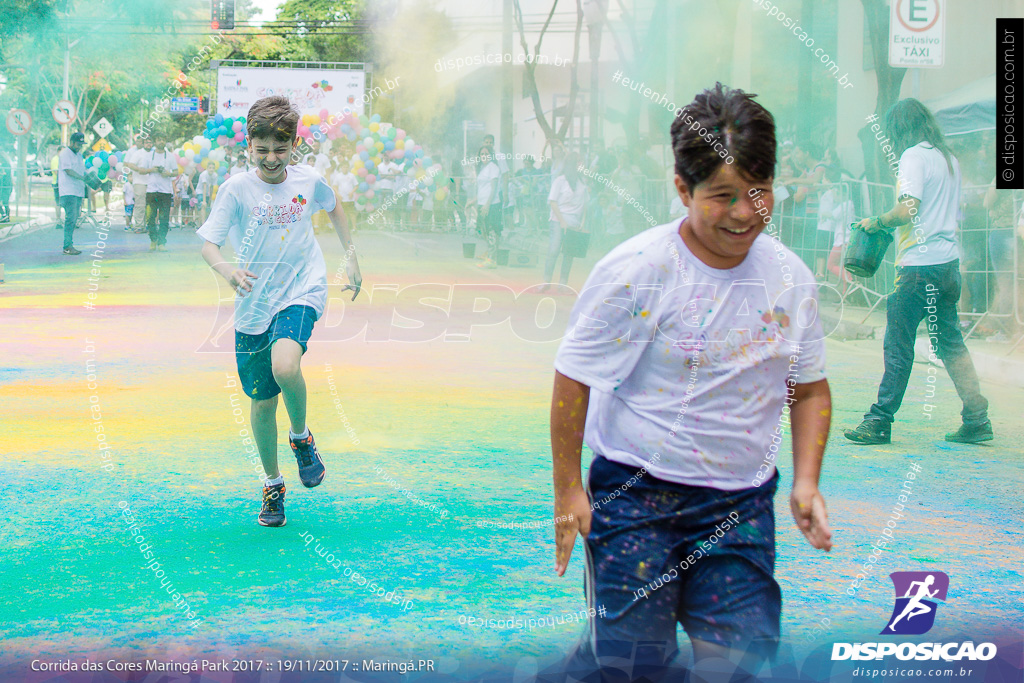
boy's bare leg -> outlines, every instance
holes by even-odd
[[[292,434],[302,434],[306,428],[306,385],[301,372],[300,363],[302,352],[302,346],[297,342],[290,339],[278,339],[274,344],[271,351],[272,369],[275,380],[281,388],[286,408],[291,425]]]
[[[254,436],[264,471],[269,479],[277,479],[280,475],[277,456],[277,430],[276,415],[278,404],[278,395],[268,399],[252,400],[250,417]]]

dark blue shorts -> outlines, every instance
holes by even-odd
[[[597,456],[590,467],[588,484],[590,499],[599,503],[593,510],[591,530],[585,543],[587,558],[585,582],[588,605],[604,615],[591,619],[587,639],[578,650],[603,665],[640,666],[649,671],[669,664],[677,653],[676,626],[680,623],[691,638],[766,657],[774,655],[780,636],[781,591],[774,578],[775,549],[773,497],[778,485],[778,473],[761,487],[732,492],[660,481],[647,472],[628,485],[639,469]]]
[[[259,400],[269,399],[279,394],[281,390],[272,373],[271,351],[274,343],[281,338],[294,340],[302,346],[303,354],[307,349],[307,344],[318,316],[312,307],[301,305],[292,305],[282,310],[273,317],[267,330],[257,335],[251,335],[235,331],[235,346],[237,367],[244,393],[251,398]]]

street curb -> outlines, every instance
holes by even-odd
[[[1024,388],[1024,359],[972,348],[972,342],[968,340],[967,345],[979,378],[985,381],[1012,387]],[[885,325],[872,325],[840,320],[836,316],[826,312],[820,312],[821,317],[826,330],[835,325],[834,331],[828,337],[839,340],[883,339]],[[929,363],[930,349],[930,340],[928,336],[919,336],[915,342],[915,363]],[[937,359],[934,365],[944,368],[941,359]]]
[[[53,223],[51,219],[40,217],[32,218],[28,223],[23,223],[13,224],[0,230],[0,243],[8,241],[17,237],[24,236],[43,229],[52,227]]]
[[[1024,361],[1009,357],[970,349],[970,342],[968,346],[973,363],[980,379],[990,382],[1015,387],[1024,387]],[[917,338],[915,345],[915,361],[927,362],[930,354],[930,339],[926,336]],[[936,365],[944,367],[940,359]]]
[[[820,315],[825,329],[831,330],[828,336],[842,341],[864,339],[872,339],[876,338],[876,328],[870,325],[858,323],[842,319],[837,316],[827,312],[821,311]]]

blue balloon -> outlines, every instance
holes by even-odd
[[[384,149],[387,151],[393,151],[395,148],[394,141],[390,140],[389,140],[384,143]]]
[[[380,114],[376,114],[376,113],[371,116],[370,121],[374,123],[378,123],[382,120]]]
[[[369,158],[369,153],[365,150],[359,153],[360,160],[361,158],[365,163]]]
[[[214,125],[219,126],[223,123],[224,119],[223,115],[219,113],[215,115],[214,120]]]
[[[354,130],[350,130],[347,134],[346,136],[349,141],[355,141],[357,137],[357,135],[355,131]]]
[[[213,120],[207,120],[206,122],[206,126],[207,130],[209,130],[213,129],[216,124],[215,124]]]
[[[371,159],[369,159],[364,162],[364,164],[367,169],[367,170],[372,172],[375,168],[376,166],[375,162]]]
[[[423,156],[423,152],[422,150],[418,150],[415,152],[415,156],[418,158],[424,157]]]
[[[430,157],[426,157],[423,161],[423,166],[428,168],[433,165],[433,161]]]
[[[361,192],[365,192],[367,191],[369,187],[368,183],[364,182],[360,182],[358,186],[358,191]]]

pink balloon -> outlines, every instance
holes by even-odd
[[[246,134],[242,131],[240,130],[235,133],[234,137],[234,141],[239,142],[243,140]]]
[[[375,183],[376,179],[376,175],[374,174],[367,174],[365,177],[367,183],[371,184]]]
[[[406,132],[402,129],[398,129],[397,133],[396,134],[396,139],[404,139],[406,136]]]
[[[358,175],[362,177],[365,177],[368,173],[366,168],[362,167],[358,169],[357,174]]]
[[[217,138],[217,142],[219,146],[224,146],[227,142],[227,137],[223,135],[219,135]]]
[[[366,199],[371,199],[374,197],[375,193],[373,189],[368,189],[364,195],[368,198]]]
[[[357,144],[355,149],[357,154],[367,150],[366,149],[365,146],[361,144]]]
[[[300,137],[307,138],[310,136],[310,129],[306,126],[303,123],[298,126],[297,132]]]
[[[320,110],[319,114],[321,122],[325,122],[329,118],[330,114],[329,110],[326,107]]]

